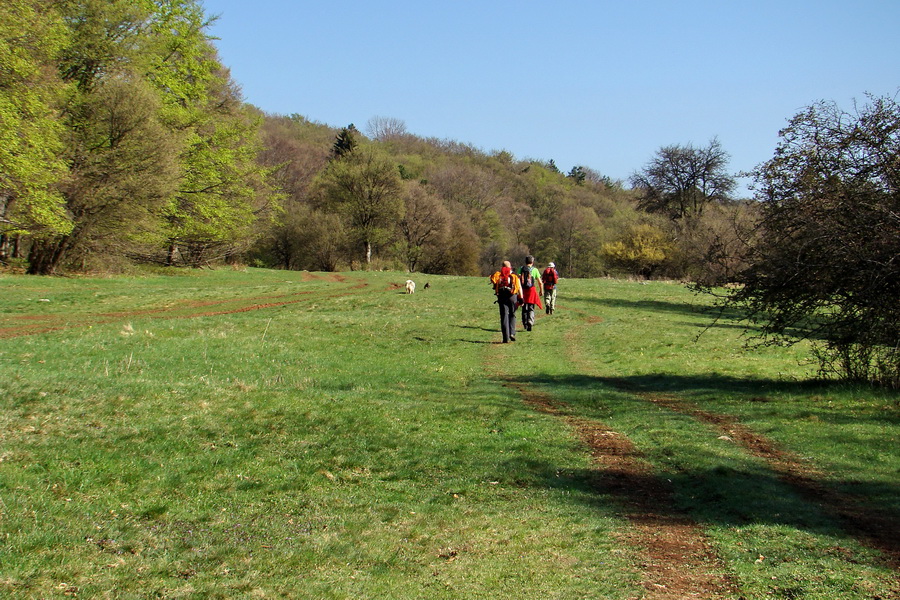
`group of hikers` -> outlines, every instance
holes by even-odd
[[[502,267],[490,277],[499,306],[502,342],[507,343],[516,341],[516,309],[522,305],[522,326],[527,331],[531,331],[535,321],[535,307],[544,308],[549,316],[554,313],[556,302],[556,287],[560,276],[551,261],[542,273],[534,265],[534,257],[530,255],[525,257],[525,265],[520,268],[517,274],[513,272],[510,261],[504,261]],[[543,296],[545,307],[540,303]]]

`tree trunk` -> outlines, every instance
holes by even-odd
[[[174,266],[175,264],[176,257],[178,253],[178,247],[174,242],[170,242],[167,253],[166,262],[166,266]]]
[[[32,245],[28,258],[29,262],[27,273],[35,275],[52,275],[57,267],[61,259],[64,254],[67,243],[65,237],[61,240],[51,240],[35,241]]]

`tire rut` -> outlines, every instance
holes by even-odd
[[[686,400],[676,396],[651,393],[628,381],[613,377],[598,376],[591,365],[572,351],[571,360],[586,374],[598,377],[598,381],[641,398],[646,401],[713,426],[752,456],[762,459],[780,480],[791,487],[809,501],[820,507],[840,523],[844,531],[866,546],[882,553],[886,564],[895,569],[900,569],[900,520],[897,516],[865,505],[863,500],[830,487],[825,474],[796,455],[781,448],[773,441],[747,427],[731,416],[704,410]],[[569,346],[574,347],[574,336],[578,334],[574,330],[567,335]]]
[[[737,597],[737,587],[698,524],[676,509],[673,490],[667,482],[654,474],[652,467],[628,438],[599,422],[567,414],[566,407],[548,395],[537,392],[521,382],[505,380],[504,385],[517,391],[525,403],[538,411],[558,417],[568,425],[589,449],[597,468],[592,475],[591,482],[597,492],[612,495],[629,523],[629,530],[621,534],[623,543],[642,550],[642,557],[638,566],[645,599],[652,600],[692,598],[708,600]]]
[[[806,499],[818,505],[841,523],[844,530],[866,546],[880,551],[891,568],[900,569],[900,520],[895,516],[871,507],[866,507],[862,499],[839,491],[827,485],[827,474],[790,452],[780,448],[777,444],[740,423],[733,417],[703,410],[683,399],[668,396],[639,392],[640,396],[657,405],[712,425],[750,454],[763,460],[780,480],[794,488]]]
[[[4,339],[41,334],[83,327],[113,323],[130,318],[144,318],[164,320],[187,319],[243,313],[291,305],[307,301],[343,297],[370,286],[367,282],[361,282],[337,292],[321,293],[314,291],[303,291],[287,294],[205,301],[186,301],[182,304],[163,307],[125,312],[88,314],[70,318],[63,315],[24,315],[16,318],[29,321],[28,325],[0,327],[0,339]],[[348,283],[348,277],[336,275],[332,277],[303,277],[304,282],[321,279],[338,283]],[[214,309],[211,307],[237,303],[235,308]]]

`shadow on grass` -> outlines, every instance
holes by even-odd
[[[610,377],[594,376],[582,374],[556,376],[558,375],[536,374],[528,378],[531,383],[549,386],[562,386],[574,388],[592,389],[601,386],[629,392],[692,394],[714,392],[761,397],[767,394],[812,394],[838,389],[846,389],[846,384],[815,379],[803,380],[785,380],[761,378],[756,379],[713,373],[698,375],[681,375],[665,373],[651,374]]]
[[[467,325],[455,325],[455,327],[462,329],[468,329],[481,331],[492,332],[499,332],[499,326],[495,328],[482,327]]]
[[[870,411],[864,416],[857,414],[843,415],[826,404],[819,404],[809,399],[831,393],[851,393],[857,389],[867,393],[871,391],[869,387],[841,382],[815,379],[793,381],[772,379],[750,379],[712,373],[703,375],[652,374],[612,377],[591,376],[582,374],[570,375],[558,375],[536,374],[529,377],[529,383],[556,389],[593,392],[605,390],[630,394],[656,394],[677,396],[689,401],[693,398],[723,395],[729,396],[730,401],[763,404],[780,401],[777,396],[795,396],[803,399],[807,403],[803,413],[808,417],[814,416],[824,422],[846,425],[865,423],[895,425],[900,423],[900,412],[889,410]],[[573,400],[571,404],[577,406],[579,401]],[[638,396],[632,401],[643,401]]]
[[[816,489],[793,486],[786,483],[776,474],[763,468],[750,467],[739,469],[721,467],[666,474],[663,478],[651,473],[642,473],[624,469],[589,469],[562,471],[549,464],[536,460],[514,459],[503,465],[508,477],[520,477],[502,483],[520,486],[534,485],[560,490],[579,501],[592,505],[616,504],[629,519],[642,522],[681,518],[687,515],[698,524],[734,528],[756,525],[785,526],[820,536],[835,537],[850,535],[883,552],[888,563],[896,566],[900,561],[900,514],[880,506],[864,510],[865,519],[860,522],[848,507],[822,503]],[[900,484],[870,483],[859,493],[869,499],[890,498],[900,494]],[[840,488],[849,482],[828,482],[830,487]]]
[[[644,300],[634,301],[606,298],[578,298],[579,301],[635,311],[672,313],[695,317],[703,320],[678,322],[677,325],[703,329],[735,329],[744,331],[750,344],[763,341],[763,326],[749,321],[744,313],[734,308],[726,308],[702,304],[696,304],[685,302],[670,302],[655,300]],[[793,339],[828,340],[826,336],[815,332],[815,323],[810,323],[807,328],[788,328],[784,333],[786,338]]]
[[[468,325],[454,325],[455,328],[487,332],[499,335],[500,332],[499,327],[492,328]],[[501,344],[501,342],[485,339],[463,339],[461,338],[456,341],[471,344]]]
[[[900,510],[895,500],[900,496],[900,482],[835,480],[808,473],[802,465],[784,470],[777,455],[772,464],[749,459],[732,466],[722,464],[719,458],[700,444],[693,445],[680,462],[680,467],[666,469],[662,475],[653,472],[639,450],[630,447],[630,443],[608,446],[610,433],[598,422],[598,434],[585,436],[585,417],[596,410],[630,411],[632,405],[651,401],[644,394],[679,394],[688,399],[690,393],[726,393],[739,399],[745,394],[748,402],[773,402],[767,394],[786,393],[802,396],[837,388],[846,389],[847,385],[814,381],[751,380],[715,374],[701,376],[647,375],[614,378],[583,375],[557,375],[539,374],[528,377],[528,384],[557,390],[553,397],[565,401],[555,408],[578,424],[584,442],[590,446],[601,467],[572,472],[563,478],[557,468],[537,462],[507,465],[511,474],[517,468],[530,470],[536,486],[563,487],[588,503],[608,498],[620,505],[631,520],[646,514],[650,520],[687,514],[697,522],[733,527],[756,524],[783,525],[830,537],[844,532],[885,553],[890,564],[900,566]],[[862,423],[897,423],[898,415],[891,411],[874,411],[865,415],[844,415],[824,408],[820,418],[839,425]],[[578,391],[589,393],[581,407]],[[598,402],[597,390],[608,396]],[[808,412],[817,412],[814,404]]]
[[[633,310],[672,313],[695,316],[699,315],[728,320],[739,320],[743,317],[737,310],[724,311],[720,308],[704,304],[696,304],[688,302],[673,302],[657,300],[629,300],[614,298],[576,298],[572,300],[614,308]]]
[[[696,304],[688,302],[671,302],[656,300],[642,300],[634,301],[610,298],[576,298],[581,301],[618,309],[624,309],[632,311],[655,312],[678,314],[695,317],[704,320],[678,323],[689,327],[712,328],[723,328],[745,330],[749,332],[760,332],[760,327],[745,320],[745,315],[736,309],[727,309],[706,304]]]

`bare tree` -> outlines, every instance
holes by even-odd
[[[403,136],[407,134],[407,130],[405,122],[398,118],[379,116],[374,116],[366,123],[366,131],[371,138],[378,141],[384,141]]]
[[[705,205],[711,202],[724,202],[730,200],[730,195],[736,185],[734,177],[727,173],[726,168],[730,157],[722,148],[718,140],[714,138],[706,147],[696,148],[689,144],[685,146],[674,145],[661,148],[643,170],[632,175],[631,184],[642,192],[639,207],[645,211],[665,214],[674,220],[701,215]]]
[[[427,188],[416,182],[406,182],[405,187],[405,215],[400,221],[399,227],[402,234],[405,248],[405,261],[410,272],[415,272],[425,252],[426,245],[444,236],[450,221],[450,214],[438,197]]]

